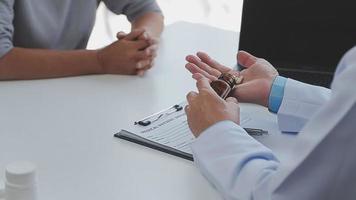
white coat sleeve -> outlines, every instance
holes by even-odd
[[[315,114],[325,103],[329,101],[331,93],[330,89],[325,88],[304,83],[292,79],[288,79],[285,86],[283,99],[280,107],[277,114],[278,118],[278,123],[279,127],[282,132],[299,132],[304,126]],[[338,76],[349,66],[353,65],[356,61],[356,48],[352,48],[354,49],[349,50],[341,60],[338,65],[335,73],[334,78]]]
[[[266,178],[275,172],[280,163],[273,154],[271,150],[255,140],[245,132],[243,128],[230,121],[223,121],[214,125],[203,132],[192,145],[192,150],[195,163],[202,173],[224,197],[224,199],[252,199],[252,192],[254,188]]]
[[[288,79],[285,86],[284,91],[282,102],[277,114],[279,129],[284,132],[299,132],[309,120],[330,98],[331,93],[329,89],[300,82],[292,79]]]

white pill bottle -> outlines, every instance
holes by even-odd
[[[36,167],[33,163],[25,161],[15,162],[10,164],[6,166],[5,173],[5,181],[2,183],[0,183],[0,200],[38,200],[37,182],[36,173]]]

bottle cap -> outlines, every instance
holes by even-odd
[[[36,184],[36,166],[33,164],[29,162],[17,162],[9,164],[6,168],[5,176],[6,178],[6,184],[16,187],[31,187],[31,186]]]
[[[223,80],[228,83],[231,88],[232,88],[236,85],[240,84],[243,80],[243,76],[236,76],[230,73],[224,73],[220,75],[219,79]]]

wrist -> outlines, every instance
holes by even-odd
[[[97,73],[100,74],[105,74],[105,70],[106,72],[104,65],[105,67],[104,61],[104,57],[103,53],[104,49],[101,49],[97,50],[93,50],[96,63],[95,66],[96,64]]]

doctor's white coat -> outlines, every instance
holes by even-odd
[[[352,48],[340,62],[335,74],[330,90],[325,88],[314,86],[288,79],[286,85],[282,103],[278,113],[278,123],[281,131],[292,132],[298,132],[295,145],[284,151],[291,157],[289,161],[282,163],[274,156],[273,152],[252,138],[239,126],[229,121],[220,122],[212,126],[203,132],[192,145],[195,162],[203,174],[222,194],[225,199],[247,199],[266,200],[270,199],[313,200],[326,200],[330,199],[351,200],[356,200],[356,48]]]

